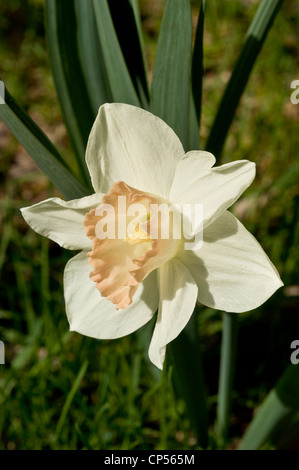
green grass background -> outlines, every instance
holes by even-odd
[[[143,328],[141,336],[134,335],[113,341],[99,341],[69,332],[64,307],[62,279],[64,265],[72,254],[32,232],[21,218],[19,209],[58,193],[0,121],[0,283],[0,338],[5,344],[6,365],[0,365],[0,449],[198,449],[182,399],[176,398],[172,380],[173,368],[171,354],[167,355],[167,366],[162,375],[148,363],[147,352],[152,325]],[[235,448],[258,406],[290,362],[290,343],[299,337],[299,220],[299,106],[290,102],[291,82],[299,77],[299,8],[296,0],[290,0],[283,5],[261,53],[243,97],[224,149],[222,162],[246,158],[257,163],[257,179],[232,210],[257,238],[278,269],[286,285],[258,310],[238,316],[240,324],[229,448]],[[73,156],[62,120],[48,59],[43,21],[43,0],[7,0],[0,3],[0,74],[11,93],[41,127],[70,163]],[[204,146],[221,96],[248,27],[259,2],[255,0],[235,0],[228,2],[208,0],[206,13],[202,140]],[[221,330],[221,312],[202,307],[198,320],[209,401],[210,429],[212,434],[216,411]],[[157,38],[163,7],[162,0],[140,0],[150,78],[152,73]],[[298,416],[293,426],[284,433],[284,437],[269,444],[270,448],[299,448]],[[194,5],[194,28],[196,23],[196,1]]]

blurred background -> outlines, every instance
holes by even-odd
[[[0,120],[0,338],[5,344],[5,365],[0,365],[0,449],[197,449],[183,401],[176,398],[172,383],[172,357],[168,356],[168,366],[162,375],[149,364],[146,348],[135,335],[112,341],[98,341],[70,332],[65,313],[62,280],[64,265],[72,254],[33,232],[21,217],[19,208],[59,194],[8,130]],[[227,162],[244,158],[257,163],[257,178],[232,210],[259,241],[279,271],[285,285],[261,308],[239,316],[239,334],[229,448],[235,448],[260,403],[274,385],[290,362],[291,342],[299,338],[299,131],[299,104],[291,104],[291,82],[299,79],[299,8],[297,0],[288,0],[282,7],[257,61],[224,147],[222,161]],[[44,23],[44,0],[2,0],[0,6],[0,76],[11,93],[43,130],[68,161],[72,163],[72,152],[63,122],[49,64]],[[205,29],[203,111],[200,135],[203,148],[221,96],[259,1],[255,0],[232,0],[228,2],[209,0],[207,4]],[[221,327],[221,312],[201,307],[199,325],[212,431],[214,422],[217,397]],[[150,80],[152,75],[157,40],[164,4],[163,0],[139,0]],[[274,444],[273,448],[299,448],[299,418],[290,430]],[[193,6],[195,30],[198,10],[195,0]],[[144,329],[144,343],[149,344],[148,329]]]

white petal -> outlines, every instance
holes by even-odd
[[[159,278],[160,299],[159,310],[155,327],[149,349],[149,358],[158,368],[162,369],[166,350],[166,345],[178,336],[188,322],[194,310],[197,298],[197,286],[189,270],[178,259],[174,258],[159,269]]]
[[[245,312],[258,307],[262,304],[283,284],[276,269],[263,250],[258,242],[232,214],[226,211],[203,232],[204,238],[202,247],[195,253],[191,251],[181,252],[180,258],[190,270],[198,286],[198,300],[205,305],[217,309],[229,312]]]
[[[179,139],[173,131],[163,120],[140,108],[125,104],[114,103],[101,106],[90,135],[88,142],[86,154],[86,160],[90,173],[93,186],[96,191],[107,193],[114,182],[123,181],[134,188],[167,197],[169,192],[177,162],[185,153]]]
[[[101,203],[102,194],[93,194],[93,195],[70,201],[65,201],[58,198],[51,198],[31,206],[23,208],[21,210],[23,217],[33,230],[40,234],[54,241],[64,248],[73,250],[90,249],[92,244],[90,239],[86,235],[84,227],[84,217],[87,212]]]
[[[128,308],[121,310],[116,310],[115,305],[107,299],[102,297],[94,282],[90,280],[89,276],[91,269],[85,252],[82,252],[70,259],[65,268],[64,277],[64,292],[66,307],[66,311],[70,325],[71,331],[75,331],[87,336],[100,339],[112,339],[128,335],[142,326],[150,320],[158,308],[158,288],[156,282],[156,274],[152,272],[138,288],[132,303]]]
[[[246,160],[237,161],[217,167],[211,168],[213,164],[213,156],[205,152],[190,152],[178,163],[169,198],[171,202],[194,204],[203,204],[203,226],[206,227],[222,213],[226,209],[234,203],[253,181],[255,174],[255,164]]]

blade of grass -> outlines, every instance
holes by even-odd
[[[276,16],[284,0],[263,0],[260,5],[249,28],[242,48],[228,83],[225,90],[214,121],[206,144],[206,150],[214,154],[216,158],[220,156],[228,131],[232,122],[241,97],[244,90],[258,55]]]
[[[82,197],[91,193],[83,184],[78,181],[61,157],[56,149],[43,132],[16,102],[6,88],[5,93],[5,104],[0,104],[0,116],[10,130],[41,169],[49,178],[61,193],[68,199],[72,199]]]
[[[237,340],[238,318],[236,314],[223,312],[223,328],[222,333],[221,356],[219,382],[218,398],[217,413],[217,424],[216,431],[217,449],[224,449],[228,435],[229,422],[232,398],[234,374],[235,372],[235,367]]]
[[[37,352],[40,338],[42,330],[42,320],[37,318],[34,324],[32,331],[28,334],[23,347],[19,354],[14,357],[11,364],[13,370],[18,370],[28,368],[29,365],[32,358],[37,356]]]
[[[189,149],[189,112],[191,65],[192,43],[192,24],[191,9],[189,0],[168,0],[165,7],[159,36],[158,40],[151,93],[151,100],[150,109],[152,113],[162,118],[176,133],[179,137],[186,151]]]
[[[286,370],[274,389],[268,395],[263,402],[253,420],[250,424],[241,442],[239,450],[254,450],[258,449],[270,439],[275,432],[282,437],[285,429],[283,424],[295,414],[299,409],[299,373],[297,365],[290,365]]]
[[[75,3],[71,0],[46,0],[46,17],[47,37],[52,71],[61,107],[64,119],[75,154],[78,166],[84,182],[89,185],[90,179],[85,160],[85,151],[88,138],[95,117],[93,112],[80,62],[80,57],[77,40],[77,30],[80,19],[76,18]]]
[[[130,448],[130,444],[134,438],[134,431],[137,412],[136,411],[136,396],[138,392],[139,385],[140,379],[140,374],[142,354],[140,351],[137,351],[134,356],[130,371],[128,371],[130,378],[128,386],[127,395],[127,404],[126,408],[128,419],[125,434],[122,445],[122,450],[126,450]]]
[[[32,302],[32,283],[27,280],[24,274],[24,265],[21,260],[15,259],[13,263],[14,270],[16,278],[16,282],[17,290],[19,295],[21,307],[23,312],[24,318],[26,320],[29,337],[31,336],[36,324],[37,320],[34,308]]]
[[[108,78],[110,84],[113,100],[113,101],[131,104],[136,106],[140,106],[140,102],[138,98],[127,67],[117,36],[109,8],[107,0],[93,0],[93,4],[95,13],[98,35],[101,43],[102,51]]]
[[[59,437],[61,432],[68,412],[70,408],[71,404],[85,374],[88,366],[88,362],[89,361],[85,360],[82,365],[78,373],[68,394],[59,418],[56,429],[56,439],[57,441]]]
[[[6,256],[8,246],[10,242],[12,235],[13,231],[13,227],[11,221],[6,221],[8,222],[3,223],[2,228],[0,246],[0,274],[4,264]]]

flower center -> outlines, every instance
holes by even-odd
[[[166,210],[162,218],[158,208],[168,208],[167,203],[158,196],[142,192],[129,186],[125,182],[114,183],[109,193],[103,197],[101,206],[86,213],[84,224],[87,236],[92,240],[92,249],[87,255],[90,263],[93,268],[90,277],[102,295],[115,304],[117,309],[127,308],[131,304],[134,295],[139,285],[151,271],[158,268],[174,256],[178,248],[180,241],[173,238],[173,230],[170,226],[170,217]],[[152,213],[152,207],[159,212],[159,216]],[[168,227],[168,237],[164,235]]]
[[[149,233],[147,233],[146,228],[147,223],[150,219],[150,213],[147,213],[147,214],[146,218],[142,217],[140,217],[140,219],[137,223],[135,227],[131,228],[129,228],[129,230],[125,239],[125,241],[131,245],[135,245],[141,243],[148,242],[152,242],[152,240]]]

